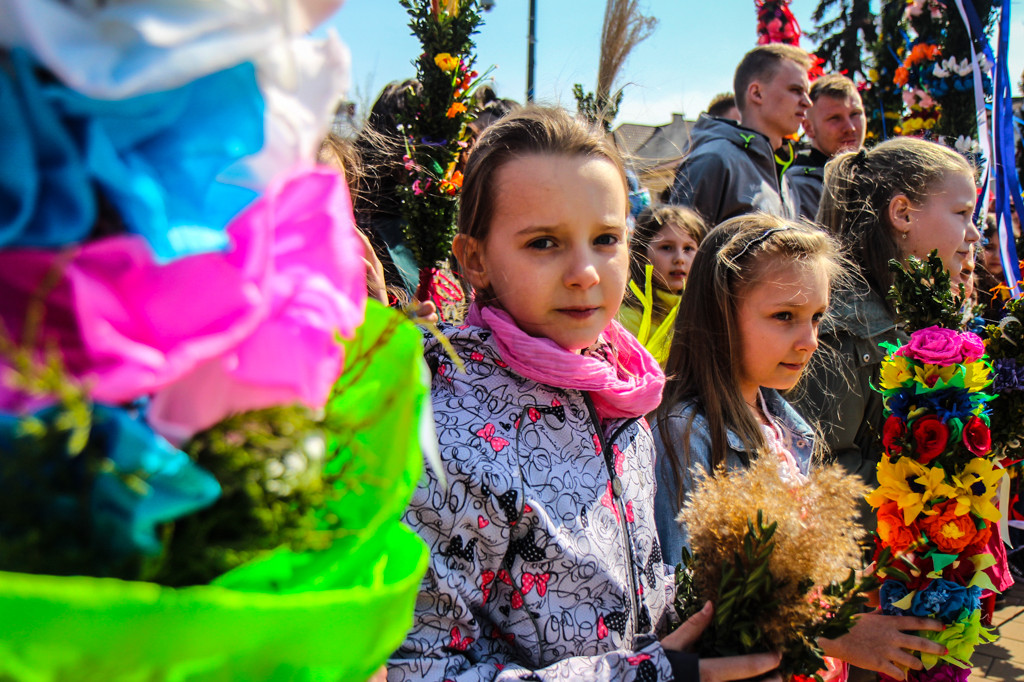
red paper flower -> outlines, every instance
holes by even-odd
[[[887,453],[891,455],[901,453],[903,448],[898,442],[905,438],[907,431],[905,423],[898,417],[894,415],[890,415],[887,419],[884,425],[882,438],[884,447]]]
[[[945,450],[949,437],[949,428],[935,415],[928,415],[918,418],[913,424],[912,431],[915,446],[914,451],[914,458],[922,464],[928,464]]]
[[[962,440],[967,449],[978,457],[982,457],[988,454],[991,449],[991,433],[989,428],[984,421],[976,416],[972,416],[963,427],[962,432]]]

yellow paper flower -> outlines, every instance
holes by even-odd
[[[879,507],[889,500],[895,501],[904,515],[904,523],[909,526],[922,513],[929,514],[924,508],[926,503],[952,497],[955,493],[955,489],[945,482],[945,473],[941,466],[934,465],[926,467],[908,457],[901,457],[894,465],[888,456],[883,456],[877,467],[879,487],[866,496],[867,502],[873,507]]]
[[[917,382],[929,388],[934,387],[939,380],[948,383],[958,369],[958,365],[952,365],[944,367],[931,364],[926,364],[914,367],[914,375]]]
[[[964,387],[968,390],[974,392],[980,391],[987,387],[992,381],[990,366],[981,360],[964,364]]]
[[[939,656],[922,652],[921,659],[926,669],[930,669],[941,661],[949,663],[964,668],[968,666],[975,649],[980,644],[994,641],[996,637],[989,629],[982,626],[980,622],[981,609],[973,610],[967,619],[948,625],[941,631],[918,631],[919,635],[943,645],[949,652],[945,655]]]
[[[957,502],[956,514],[961,515],[971,512],[985,520],[995,522],[1000,518],[1000,512],[992,503],[999,481],[1004,474],[1004,470],[996,468],[990,460],[983,458],[973,458],[958,475],[952,478],[956,490],[955,494]]]
[[[907,381],[913,377],[912,366],[906,357],[899,356],[891,356],[882,363],[881,372],[881,386],[883,390],[888,390],[901,387]]]
[[[439,53],[434,59],[436,65],[444,72],[451,72],[458,68],[460,62],[460,58],[452,56],[448,53]]]

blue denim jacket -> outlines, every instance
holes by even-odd
[[[664,559],[667,564],[674,566],[680,561],[682,548],[689,545],[687,533],[676,520],[680,507],[677,501],[677,479],[669,460],[670,454],[663,440],[660,424],[656,422],[652,426],[656,450],[655,473],[656,483],[655,506],[655,522]],[[666,419],[683,475],[682,483],[684,494],[693,489],[697,477],[710,468],[711,454],[711,440],[706,420],[692,400],[673,407]],[[796,460],[802,473],[807,473],[813,448],[813,431],[795,409],[774,390],[762,388],[762,393],[769,411],[779,425],[788,448]],[[733,431],[727,431],[728,452],[726,458],[726,469],[740,468],[744,465],[738,453],[745,451],[741,441]],[[685,467],[683,439],[692,415],[693,421],[689,436],[691,462],[689,467]]]

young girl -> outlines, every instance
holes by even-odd
[[[839,155],[826,167],[825,186],[817,220],[842,243],[857,267],[862,285],[838,288],[829,326],[823,331],[823,344],[837,352],[839,362],[812,365],[811,376],[794,400],[800,412],[818,424],[832,457],[852,473],[859,473],[869,485],[876,485],[875,470],[882,451],[876,441],[882,430],[882,396],[871,388],[876,385],[884,352],[879,343],[907,339],[897,327],[893,311],[886,297],[893,280],[888,264],[891,259],[904,260],[911,255],[924,258],[935,249],[952,276],[952,286],[966,285],[970,275],[970,262],[980,235],[972,220],[976,196],[973,168],[958,153],[937,143],[902,136],[885,142],[867,152],[850,152]]]
[[[729,220],[710,232],[696,256],[682,302],[667,373],[670,377],[654,428],[657,455],[655,517],[666,562],[678,563],[686,535],[675,519],[697,476],[710,475],[719,468],[741,468],[757,457],[775,457],[784,477],[799,481],[808,471],[814,446],[813,433],[805,421],[778,393],[794,387],[818,346],[818,330],[829,303],[829,293],[847,266],[833,239],[817,228],[761,214],[753,214]],[[902,679],[904,674],[894,664],[920,668],[922,663],[902,649],[942,652],[942,647],[928,640],[900,632],[904,629],[942,630],[941,624],[935,620],[865,615],[848,635],[836,640],[820,642],[827,654]]]
[[[652,438],[642,415],[658,406],[665,377],[652,357],[613,320],[623,295],[628,272],[626,187],[621,162],[605,138],[557,110],[526,109],[487,129],[470,158],[465,175],[454,255],[477,294],[465,327],[441,327],[459,362],[428,335],[426,355],[432,374],[432,402],[445,479],[429,470],[404,519],[431,548],[431,560],[417,603],[413,628],[388,665],[390,682],[418,680],[656,680],[741,679],[769,671],[779,663],[775,654],[700,660],[681,652],[711,619],[711,605],[665,637],[671,602],[654,524]]]
[[[618,318],[624,327],[634,334],[664,368],[671,345],[672,333],[681,295],[694,255],[707,230],[699,215],[686,207],[666,205],[656,208],[646,207],[638,216],[635,229],[630,239],[630,281],[629,288]]]

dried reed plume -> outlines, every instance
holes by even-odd
[[[650,37],[657,24],[657,18],[645,16],[640,12],[639,0],[607,0],[601,38],[601,48],[596,93],[600,102],[609,101],[614,80],[631,51],[640,43]]]
[[[813,588],[841,582],[849,576],[851,568],[859,568],[861,553],[859,542],[866,532],[859,526],[857,502],[868,490],[858,477],[848,475],[837,465],[814,470],[804,485],[788,483],[781,478],[775,458],[765,457],[757,460],[747,469],[703,477],[677,518],[688,531],[695,560],[692,566],[694,590],[701,600],[716,600],[721,581],[723,565],[736,563],[737,557],[743,557],[743,540],[748,531],[748,522],[755,522],[759,510],[763,512],[765,526],[775,522],[779,525],[774,534],[775,550],[770,554],[769,567],[777,606],[755,616],[755,623],[776,650],[785,650],[826,618],[832,605],[829,598],[810,598]],[[738,567],[744,573],[752,568]]]

